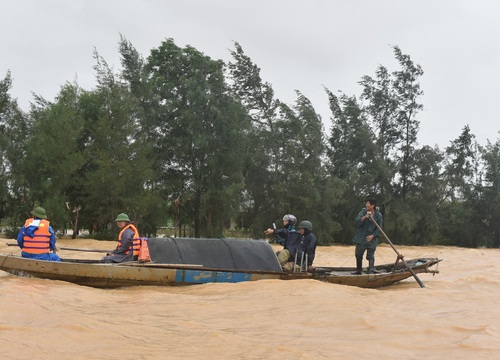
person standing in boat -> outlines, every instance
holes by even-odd
[[[300,258],[300,263],[301,269],[305,269],[310,270],[312,266],[315,256],[317,241],[316,236],[312,232],[313,227],[311,222],[307,220],[302,220],[299,225],[299,230],[302,236],[302,254],[299,254]]]
[[[54,231],[50,225],[50,223],[47,219],[46,210],[41,207],[35,207],[32,212],[33,217],[26,220],[24,225],[20,230],[17,236],[17,242],[22,251],[21,252],[22,257],[41,260],[54,261],[61,261],[60,257],[55,253],[56,249],[56,239]]]
[[[300,232],[295,229],[295,224],[297,219],[293,214],[288,214],[283,217],[283,228],[277,229],[269,228],[263,232],[267,235],[275,234],[284,240],[282,244],[284,247],[283,251],[277,252],[278,259],[283,269],[287,271],[293,271],[293,265],[296,255],[299,256],[302,248],[301,242],[302,238]]]
[[[116,218],[115,221],[119,229],[121,230],[118,236],[118,243],[116,249],[101,259],[100,263],[119,263],[129,261],[137,260],[139,253],[141,242],[138,230],[131,222],[127,214],[123,213],[119,213]]]
[[[356,270],[353,274],[358,275],[362,275],[362,262],[363,256],[366,250],[366,259],[369,261],[368,270],[369,275],[374,272],[375,257],[374,256],[376,248],[378,244],[378,238],[380,234],[379,230],[371,219],[372,216],[379,226],[382,227],[383,219],[382,215],[376,208],[377,203],[375,198],[371,197],[366,200],[365,208],[362,209],[355,220],[357,227],[357,231],[353,240],[356,244],[355,254],[356,262]]]

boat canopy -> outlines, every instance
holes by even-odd
[[[268,243],[263,240],[224,238],[179,238],[168,237],[164,238],[150,238],[148,244],[151,260],[157,263],[168,264],[185,264],[202,265],[209,268],[236,270],[282,271],[273,249]]]

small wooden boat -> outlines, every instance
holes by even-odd
[[[369,274],[365,272],[361,275],[351,275],[356,270],[354,267],[350,268],[342,267],[321,267],[314,269],[312,276],[314,279],[336,284],[356,286],[366,288],[376,288],[390,285],[413,276],[412,272],[407,268],[409,267],[415,274],[422,273],[427,273],[436,274],[440,272],[436,269],[432,268],[443,260],[436,258],[420,258],[418,259],[406,260],[406,264],[399,262],[375,266],[375,270],[373,274]]]
[[[30,276],[47,279],[66,281],[81,285],[103,288],[114,288],[128,286],[157,285],[155,286],[200,284],[214,282],[223,282],[227,283],[271,279],[291,280],[304,279],[314,279],[331,283],[370,288],[375,288],[392,284],[412,276],[410,268],[416,273],[428,272],[433,274],[438,271],[429,269],[442,260],[435,258],[425,258],[406,261],[406,266],[400,263],[375,266],[375,274],[351,275],[355,268],[349,267],[319,267],[310,272],[284,272],[279,264],[272,248],[267,242],[260,240],[222,239],[156,238],[148,241],[152,261],[147,263],[137,261],[115,264],[105,264],[92,260],[65,259],[60,262],[55,262],[29,259],[14,255],[0,255],[0,269],[15,275]]]

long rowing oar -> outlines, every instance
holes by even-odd
[[[89,249],[71,248],[61,247],[57,247],[57,250],[65,250],[72,251],[91,252],[104,253],[108,253],[111,251],[107,250],[93,250]],[[9,246],[18,246],[18,244],[9,243],[5,243]]]
[[[412,268],[410,268],[404,259],[403,255],[400,254],[391,241],[382,229],[378,224],[373,217],[373,215],[369,215],[371,220],[376,226],[398,256],[398,257],[403,263],[413,276],[419,285],[423,288],[426,286],[422,283],[422,282],[417,276],[415,272],[414,272]]]

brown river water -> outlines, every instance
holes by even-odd
[[[0,359],[285,359],[498,359],[500,347],[500,249],[468,249],[452,247],[405,247],[396,245],[398,250],[407,260],[417,257],[438,257],[443,259],[438,268],[440,274],[417,274],[426,287],[422,289],[413,277],[391,286],[379,289],[365,289],[310,280],[268,280],[231,284],[209,284],[179,287],[134,287],[109,290],[86,287],[59,281],[16,277],[0,271]],[[354,246],[318,247],[315,266],[354,266]],[[57,246],[91,249],[113,249],[116,243],[104,241],[60,239]],[[389,245],[380,244],[376,253],[376,264],[395,262],[396,254]],[[104,254],[63,250],[58,253],[63,257],[98,259]],[[0,253],[20,254],[19,248],[5,245],[15,240],[0,239]]]

